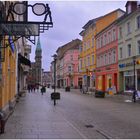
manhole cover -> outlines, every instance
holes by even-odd
[[[89,128],[93,128],[95,126],[91,125],[85,125],[85,127]]]

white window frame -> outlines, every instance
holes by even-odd
[[[122,27],[119,27],[119,39],[123,38],[122,37]]]
[[[131,33],[131,29],[130,22],[127,22],[127,35]]]
[[[116,39],[116,29],[113,29],[113,41],[117,40]]]
[[[119,48],[120,55],[120,59],[124,58],[123,57],[123,48],[121,48],[123,47]]]

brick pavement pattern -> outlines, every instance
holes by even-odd
[[[14,113],[10,117],[6,124],[5,131],[5,133],[0,135],[0,138],[3,139],[35,139],[40,138],[51,139],[60,138],[58,139],[65,138],[74,138],[78,139],[79,138],[83,138],[82,134],[73,127],[73,125],[68,122],[57,110],[57,106],[53,107],[53,103],[50,99],[50,95],[48,94],[41,95],[41,93],[27,93],[25,97],[21,97],[19,103],[17,103]]]

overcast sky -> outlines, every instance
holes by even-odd
[[[47,71],[50,70],[50,64],[53,59],[51,56],[55,53],[56,53],[57,48],[77,38],[82,39],[80,35],[78,34],[82,31],[82,27],[90,20],[106,14],[110,12],[119,8],[125,11],[125,7],[126,1],[80,1],[67,1],[69,2],[63,1],[48,1],[52,14],[52,16],[54,27],[46,31],[40,35],[41,46],[42,48],[42,68]],[[35,52],[35,48],[37,47],[32,44],[32,52],[30,56],[32,62],[33,60],[34,62]],[[30,3],[37,3],[37,1],[33,2]],[[41,1],[38,2],[41,3]]]

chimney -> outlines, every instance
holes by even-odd
[[[127,1],[126,6],[125,4],[126,9],[126,13],[129,14],[132,12],[135,12],[133,11],[137,10],[138,4],[137,6],[137,1]]]

